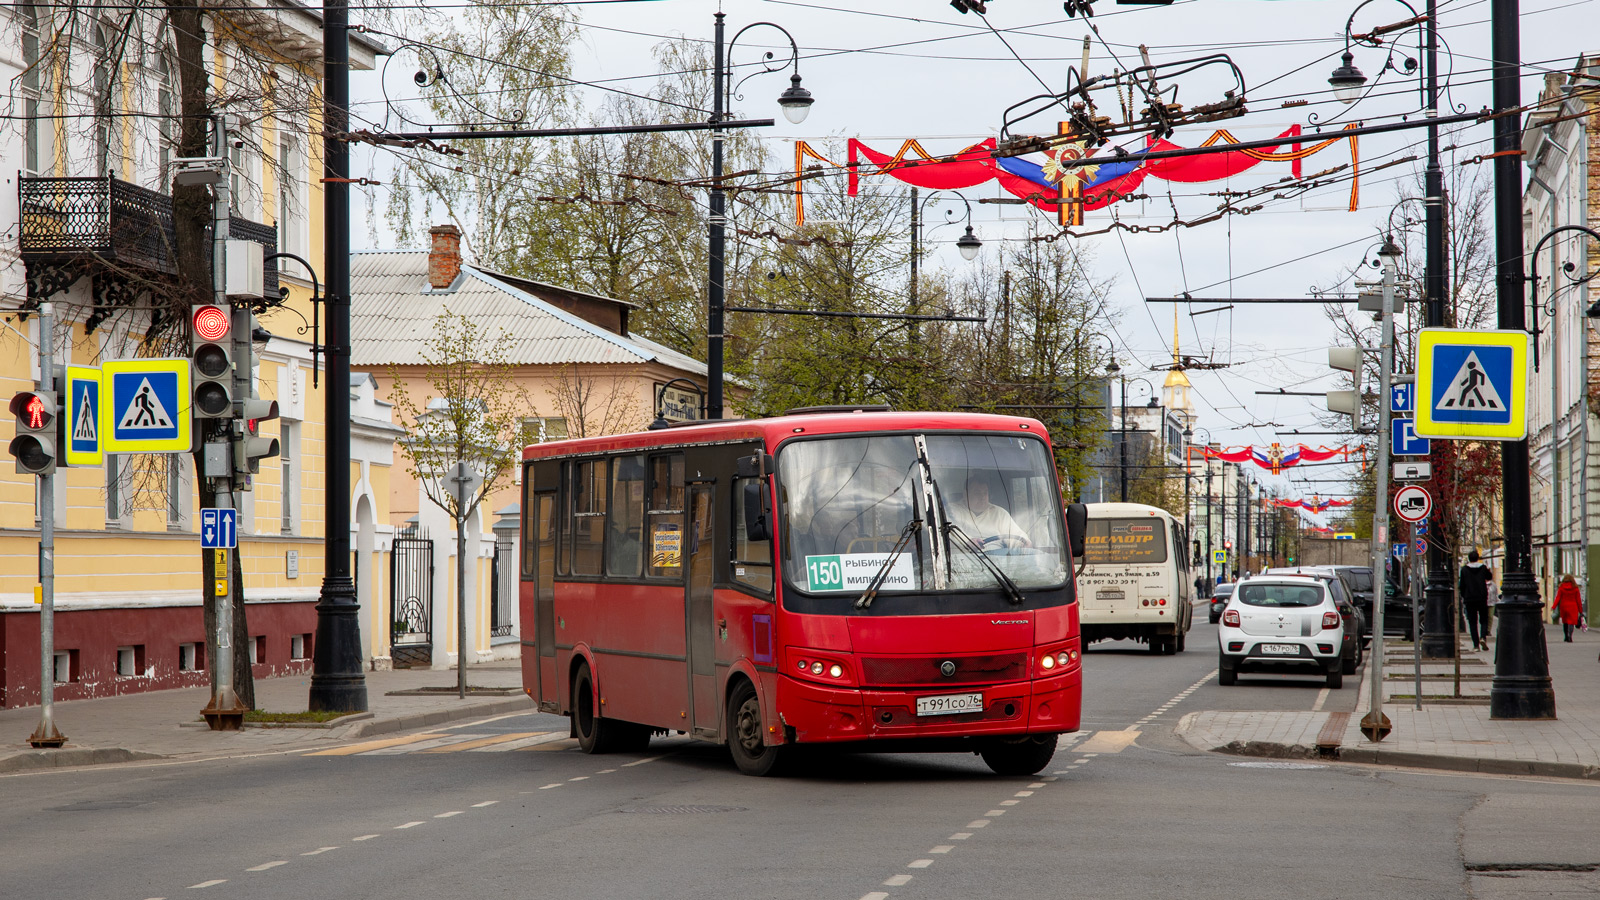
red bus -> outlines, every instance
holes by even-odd
[[[1063,509],[1048,435],[1039,421],[995,415],[821,410],[766,419],[709,421],[653,431],[531,445],[524,450],[521,575],[524,687],[542,711],[568,715],[583,751],[643,750],[653,734],[675,731],[728,746],[739,769],[754,776],[771,773],[793,745],[822,744],[912,752],[957,750],[977,753],[999,774],[1033,774],[1049,763],[1059,735],[1080,727],[1081,657],[1072,557],[1082,553],[1085,513],[1079,504]]]

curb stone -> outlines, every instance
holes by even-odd
[[[1600,767],[1581,764],[1525,760],[1485,759],[1378,749],[1341,747],[1332,755],[1325,756],[1318,753],[1317,748],[1304,745],[1254,741],[1235,741],[1226,745],[1212,748],[1212,752],[1241,756],[1288,759],[1320,759],[1349,763],[1417,768],[1485,774],[1551,777],[1584,780],[1600,780]]]
[[[0,759],[0,773],[27,771],[56,768],[110,764],[137,761],[165,759],[164,755],[119,748],[64,748],[52,750],[38,750],[26,751]]]
[[[351,725],[346,733],[340,736],[349,739],[367,737],[417,728],[424,728],[446,722],[486,715],[493,715],[535,710],[536,706],[530,697],[525,695],[515,698],[489,702],[476,702],[468,701],[466,705],[452,708],[372,720]]]

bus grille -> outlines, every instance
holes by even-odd
[[[1018,681],[1026,677],[1027,656],[1023,653],[973,656],[947,656],[908,658],[864,658],[862,662],[865,684],[877,686],[932,685],[950,685]],[[946,661],[955,662],[956,672],[947,678],[941,671],[941,665]]]

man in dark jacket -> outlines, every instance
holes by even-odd
[[[1461,600],[1474,650],[1486,649],[1488,633],[1488,587],[1494,578],[1490,569],[1480,561],[1480,557],[1476,549],[1468,553],[1468,562],[1461,568],[1458,583]]]

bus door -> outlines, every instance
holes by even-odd
[[[714,549],[714,483],[691,483],[687,488],[688,533],[686,585],[686,644],[688,660],[692,736],[719,737],[719,708],[715,662],[717,624],[713,621]]]
[[[541,710],[552,711],[558,708],[554,610],[554,579],[556,563],[555,491],[541,491],[535,495],[534,534],[524,536],[524,541],[536,541],[535,604],[535,648],[536,700]]]

